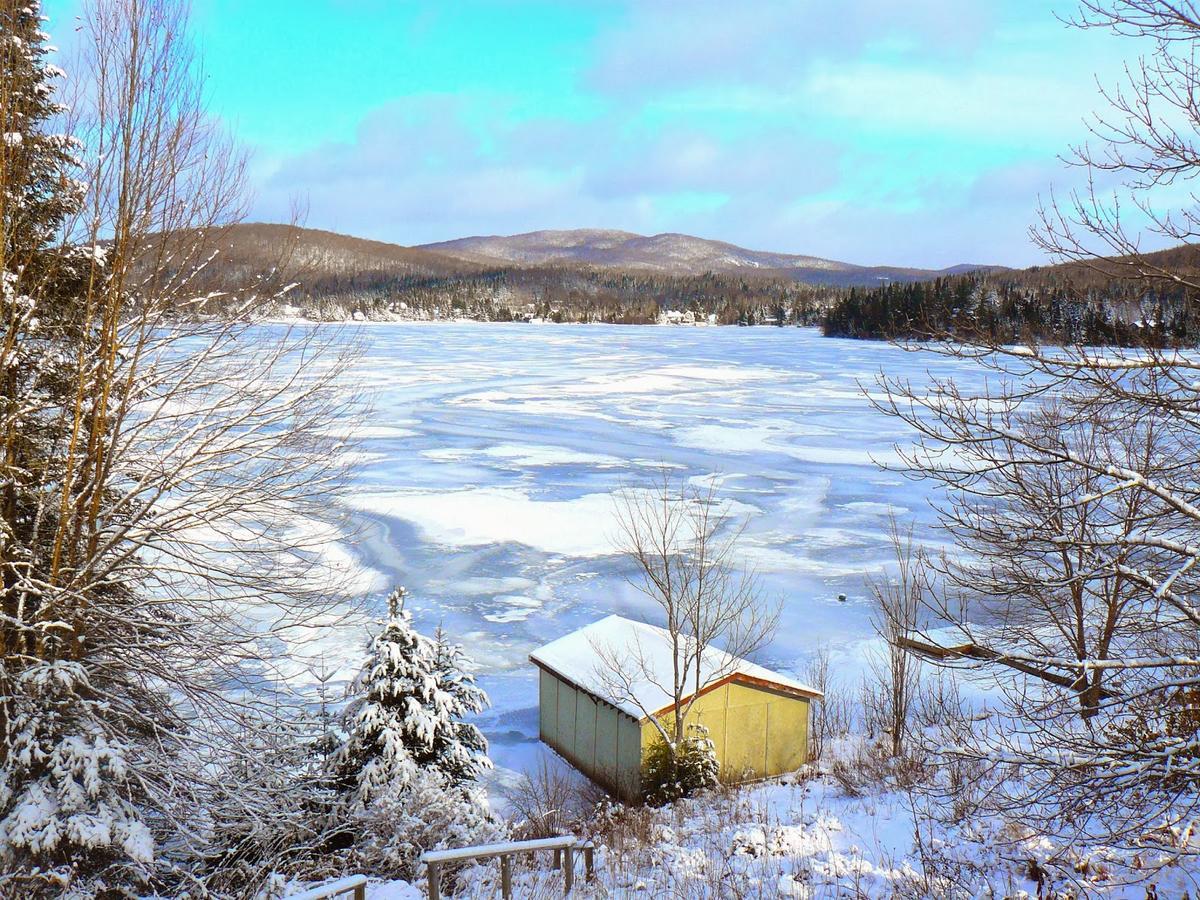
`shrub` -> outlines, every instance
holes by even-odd
[[[705,726],[694,724],[688,726],[686,736],[676,744],[660,739],[651,745],[643,766],[642,779],[642,794],[645,802],[657,806],[715,787],[719,781],[719,765],[714,745]]]
[[[350,866],[378,877],[414,880],[421,875],[420,854],[429,850],[463,847],[504,840],[507,836],[505,829],[491,814],[481,788],[450,785],[445,775],[433,769],[421,769],[404,785],[388,785],[376,794],[369,806],[358,810],[346,824],[356,837],[349,858]]]
[[[510,823],[514,837],[521,839],[534,839],[581,831],[604,798],[603,791],[564,764],[542,755],[535,770],[524,773],[508,793],[507,798],[511,812]]]

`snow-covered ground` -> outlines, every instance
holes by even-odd
[[[966,900],[1101,898],[1117,900],[1195,896],[1200,880],[1194,871],[1170,864],[1150,875],[1129,866],[1137,857],[1091,846],[1078,857],[1041,835],[1024,833],[982,816],[960,826],[932,825],[919,794],[885,788],[850,797],[832,777],[793,778],[685,800],[667,808],[632,811],[632,820],[615,826],[598,817],[593,837],[597,846],[595,883],[577,882],[576,896],[671,898],[803,898],[807,900],[877,897],[942,898]],[[513,879],[515,896],[547,899],[561,896],[562,878],[543,853],[540,861],[522,857]],[[493,861],[467,871],[455,896],[466,899],[498,896],[498,864]],[[424,883],[376,882],[368,890],[368,900],[418,900],[426,896]],[[1049,866],[1064,855],[1078,866]]]
[[[967,380],[982,377],[970,365],[883,344],[822,338],[814,329],[666,329],[649,326],[563,326],[398,323],[347,327],[347,337],[363,343],[353,374],[373,396],[374,414],[355,432],[354,473],[340,500],[353,541],[328,551],[342,569],[357,564],[353,580],[380,603],[390,582],[406,585],[419,628],[446,627],[475,660],[494,707],[481,719],[502,779],[527,765],[536,752],[536,675],[526,658],[531,649],[612,612],[647,619],[653,611],[623,580],[624,564],[614,553],[614,491],[645,483],[663,463],[692,478],[719,477],[722,493],[750,518],[743,550],[785,609],[778,637],[757,662],[799,676],[813,651],[827,646],[840,673],[859,668],[862,644],[872,636],[863,579],[888,560],[887,517],[890,509],[931,540],[926,488],[875,464],[895,460],[892,445],[909,437],[901,424],[873,411],[858,386],[881,371],[922,381],[927,365]],[[322,640],[319,651],[331,668],[358,656],[355,640]]]

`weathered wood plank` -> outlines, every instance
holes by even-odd
[[[578,843],[578,839],[570,835],[524,841],[514,841],[426,852],[419,859],[427,865],[435,863],[440,864],[495,857],[510,854],[543,850],[555,850],[560,851],[564,848]]]
[[[289,897],[289,900],[329,900],[336,897],[349,894],[353,896],[354,900],[365,900],[365,889],[368,881],[366,875],[353,875],[334,880]]]
[[[512,894],[512,858],[509,854],[500,857],[501,868],[502,896],[506,900],[511,900]]]
[[[428,892],[428,900],[440,900],[440,871],[438,862],[429,862],[427,866]]]

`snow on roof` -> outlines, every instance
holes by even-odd
[[[607,702],[636,719],[673,707],[673,681],[672,646],[669,633],[665,629],[631,620],[618,615],[611,615],[534,650],[529,656],[532,661],[587,692]],[[731,676],[762,683],[771,687],[812,697],[822,697],[821,692],[796,680],[710,646],[704,650],[700,680],[705,687]],[[614,677],[613,668],[619,668],[625,677]]]

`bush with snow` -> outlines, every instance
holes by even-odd
[[[0,773],[0,894],[12,889],[26,896],[90,895],[113,885],[146,884],[150,879],[156,846],[143,814],[144,792],[129,774],[129,743],[105,731],[104,717],[94,696],[83,665],[61,661],[34,664],[15,677],[8,703],[6,761]]]
[[[719,782],[720,765],[707,728],[698,724],[690,724],[685,738],[674,745],[660,738],[653,743],[647,752],[642,771],[642,791],[644,802],[658,806],[716,787]]]
[[[575,895],[582,897],[762,898],[789,897],[822,900],[851,897],[938,900],[1039,897],[1049,900],[1076,900],[1081,897],[1123,900],[1193,896],[1200,874],[1191,863],[1163,866],[1171,850],[1157,847],[1135,855],[1098,843],[1073,845],[1017,828],[991,815],[976,813],[958,823],[941,820],[920,795],[884,781],[850,798],[831,777],[809,773],[726,791],[707,792],[658,807],[611,807],[593,817],[590,828],[579,833],[596,845],[596,881],[590,884],[577,877]],[[563,877],[543,860],[533,863],[522,859],[514,869],[514,896],[533,898],[561,897]],[[497,896],[497,866],[477,869],[453,894],[463,900]],[[419,886],[399,883],[378,888],[401,897],[423,897]]]
[[[357,808],[341,823],[354,839],[348,860],[348,870],[369,872],[374,876],[412,880],[420,875],[418,859],[421,853],[430,850],[462,847],[498,841],[506,837],[506,830],[491,812],[482,788],[451,785],[437,770],[419,770],[405,783],[395,783],[377,791],[369,808]]]

